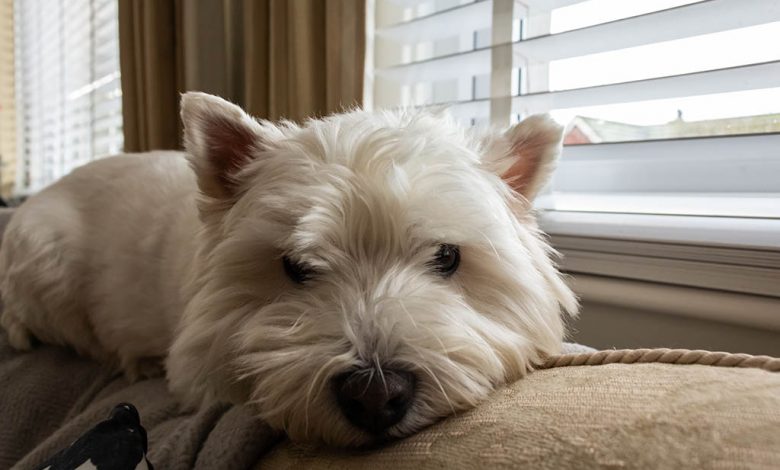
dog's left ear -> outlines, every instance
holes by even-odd
[[[532,115],[506,131],[500,140],[503,141],[500,149],[493,149],[501,154],[496,161],[491,162],[492,169],[499,174],[512,189],[529,201],[533,200],[548,181],[556,167],[558,158],[561,152],[563,135],[563,128],[548,115]]]
[[[263,126],[236,105],[216,96],[198,92],[189,92],[182,95],[181,104],[181,115],[184,126],[184,144],[197,176],[199,187],[205,195],[218,199],[227,199],[234,195],[237,185],[236,174],[249,162],[254,158],[263,142]]]

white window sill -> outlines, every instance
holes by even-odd
[[[538,217],[541,228],[550,235],[602,238],[664,243],[702,245],[775,251],[780,251],[780,218],[723,217],[619,213],[607,212],[555,211],[541,210]]]
[[[540,226],[550,237],[553,245],[563,256],[560,267],[565,271],[577,275],[584,274],[670,285],[691,287],[752,295],[780,298],[780,219],[737,218],[552,211],[541,211],[539,217]]]
[[[639,193],[635,192],[600,193],[596,192],[567,192],[561,193],[549,192],[540,196],[534,203],[537,208],[548,210],[568,212],[587,212],[631,214],[719,217],[771,219],[780,219],[780,193],[682,193],[660,192]]]

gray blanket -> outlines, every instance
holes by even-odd
[[[125,379],[103,369],[98,365],[61,348],[43,346],[30,353],[20,354],[11,350],[4,334],[0,334],[0,461],[0,468],[33,468],[73,441],[98,422],[104,419],[113,406],[121,402],[132,402],[140,411],[143,426],[147,429],[149,440],[149,458],[158,469],[210,469],[221,468],[240,469],[251,468],[281,437],[256,419],[242,406],[216,405],[196,411],[182,410],[168,392],[162,379],[148,380],[130,384]]]

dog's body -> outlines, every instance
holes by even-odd
[[[529,202],[547,179],[560,149],[561,130],[546,118],[533,117],[505,133],[474,138],[441,117],[355,111],[298,126],[257,122],[226,101],[200,94],[187,94],[182,105],[188,155],[174,152],[128,155],[97,161],[77,170],[26,202],[12,219],[0,251],[0,286],[5,306],[1,322],[15,348],[30,348],[32,336],[47,343],[64,344],[101,361],[117,364],[131,376],[147,375],[149,363],[163,358],[171,389],[192,404],[221,400],[251,403],[265,421],[297,438],[351,446],[406,435],[454,411],[474,406],[496,387],[520,377],[546,356],[558,352],[564,332],[561,311],[576,312],[576,301],[549,259],[549,250],[536,228]]]
[[[23,204],[12,219],[2,247],[3,296],[6,307],[3,324],[13,345],[23,349],[30,348],[30,333],[43,342],[72,346],[80,352],[105,362],[113,362],[134,378],[139,376],[148,359],[165,357],[180,317],[187,303],[182,290],[183,282],[191,271],[199,223],[196,205],[197,183],[184,154],[176,152],[155,152],[144,154],[132,154],[98,160],[76,170]]]

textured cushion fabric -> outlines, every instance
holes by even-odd
[[[732,368],[697,365],[654,364],[650,363],[564,367],[538,371],[499,392],[489,401],[476,409],[448,419],[414,436],[374,451],[352,452],[318,449],[283,442],[259,463],[258,469],[390,469],[409,468],[418,469],[563,469],[610,468],[673,469],[780,468],[780,374],[754,368]]]

